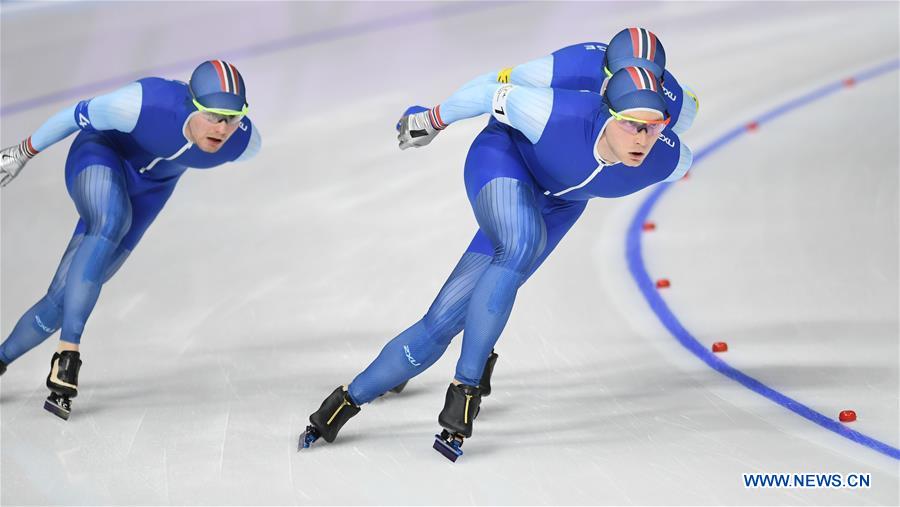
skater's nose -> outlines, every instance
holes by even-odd
[[[650,138],[650,133],[646,130],[640,130],[634,137],[635,143],[641,146],[646,146]]]

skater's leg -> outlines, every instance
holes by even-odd
[[[490,264],[475,285],[467,311],[461,356],[457,364],[456,380],[462,384],[478,386],[487,360],[510,314],[518,288],[524,282],[531,267],[543,251],[546,243],[546,226],[536,199],[534,187],[527,180],[501,176],[486,183],[477,194],[474,204],[475,215],[481,229],[493,244],[494,254]]]
[[[67,186],[84,224],[84,238],[74,257],[68,275],[63,279],[65,299],[60,350],[76,350],[86,321],[96,303],[102,285],[118,271],[157,216],[171,195],[177,180],[148,188],[135,195],[128,195],[125,170],[118,156],[107,147],[97,143],[85,143],[70,155],[67,165]],[[86,162],[94,162],[81,169]]]
[[[62,320],[62,306],[51,299],[49,295],[45,295],[22,315],[10,334],[0,347],[0,360],[8,365],[45,340],[57,330]]]
[[[84,224],[80,221],[63,255],[47,293],[27,311],[22,315],[11,333],[0,347],[0,359],[8,365],[45,340],[58,330],[62,321],[63,290],[64,280],[75,252],[83,239]]]
[[[47,339],[58,330],[62,322],[62,311],[65,280],[75,252],[83,239],[84,229],[83,222],[80,222],[64,254],[48,290],[46,294],[26,312],[21,317],[11,333],[0,347],[0,360],[8,365]],[[131,251],[120,246],[104,275],[104,283],[115,273],[129,255]]]
[[[121,268],[159,213],[170,196],[174,188],[174,184],[159,187],[150,192],[131,197],[131,224],[128,230],[119,243],[107,264],[103,275],[101,285],[110,280]],[[63,295],[67,271],[60,276],[55,277],[49,293]]]
[[[555,248],[566,233],[580,216],[585,208],[586,201],[580,202],[568,201],[570,202],[557,202],[542,206],[544,219],[547,229],[547,241],[543,251],[532,264],[526,276],[525,281],[533,274]],[[491,377],[499,356],[492,348],[492,353],[488,356],[479,384],[481,391],[481,396],[486,397],[490,395],[492,391]]]
[[[563,201],[553,200],[557,202],[546,203],[542,205],[543,215],[547,228],[547,239],[545,248],[533,263],[526,277],[526,281],[536,270],[558,244],[585,209],[586,202]],[[485,363],[479,383],[481,396],[486,397],[492,393],[491,377],[499,355],[492,350]],[[469,248],[470,252],[478,252],[493,256],[493,249],[491,242],[483,232],[479,231]]]
[[[301,436],[298,449],[307,448],[320,437],[329,442],[333,441],[344,424],[359,412],[359,405],[369,402],[428,368],[443,354],[452,338],[461,330],[466,306],[474,284],[490,261],[490,256],[476,252],[467,251],[460,260],[424,317],[388,343],[377,357],[346,389],[338,387],[324,400],[318,410],[310,415],[310,425]]]
[[[81,362],[78,345],[69,342],[61,341],[58,350],[51,359],[51,369],[45,385],[52,391],[44,405],[45,409],[64,419],[68,419],[71,408],[71,398],[77,397],[78,378]],[[119,268],[127,257],[130,251],[119,246],[113,254],[113,258],[107,266],[102,278],[102,283],[106,282]],[[68,279],[68,267],[64,265],[65,269],[55,277],[48,294],[59,294],[64,292],[65,284],[64,280]],[[79,244],[84,237],[84,233],[78,232]]]
[[[78,373],[81,363],[78,346],[85,322],[97,300],[101,287],[122,265],[172,193],[175,181],[149,189],[137,195],[129,195],[125,171],[117,155],[101,143],[81,144],[84,154],[76,150],[70,155],[66,170],[67,186],[84,224],[84,236],[74,256],[65,279],[62,330],[60,349],[53,357],[46,385],[52,390],[44,408],[65,419],[69,417],[70,398],[77,396]],[[84,159],[94,162],[85,165]]]
[[[433,363],[445,350],[451,339],[462,329],[472,292],[493,258],[493,247],[480,230],[472,243],[423,319],[416,323],[386,345],[377,359],[349,385],[347,393],[337,388],[310,418],[312,424],[301,439],[301,447],[307,447],[321,434],[333,439],[343,423],[342,413],[348,414],[347,419],[356,413],[343,410],[349,403],[356,407],[371,400],[422,371]],[[509,168],[518,175],[525,171],[515,146],[502,126],[493,125],[485,128],[474,142],[466,163],[466,187],[471,189],[470,180],[481,186],[495,176],[469,171],[469,166],[494,168],[501,172]],[[485,160],[495,160],[501,162],[481,164]],[[328,419],[335,419],[329,424]]]
[[[508,130],[496,121],[491,121],[474,141],[466,159],[464,176],[467,194],[480,228],[480,250],[492,256],[491,263],[478,281],[467,309],[462,357],[457,365],[456,380],[476,387],[488,365],[492,347],[508,317],[511,305],[517,288],[527,275],[527,270],[542,251],[546,235],[545,225],[541,216],[541,207],[545,202],[518,149]]]
[[[392,340],[384,347],[379,355],[349,386],[350,397],[356,405],[370,402],[390,389],[406,381],[430,367],[444,352],[452,339],[462,328],[469,299],[475,283],[490,263],[491,257],[480,252],[466,251],[424,317]]]
[[[438,417],[439,424],[445,429],[437,436],[433,447],[454,462],[462,453],[461,446],[464,438],[472,436],[474,419],[478,416],[482,395],[482,377],[493,369],[493,348],[508,319],[518,289],[545,248],[547,237],[546,224],[542,215],[542,203],[538,199],[533,181],[528,174],[518,173],[511,166],[506,175],[487,180],[467,176],[467,186],[471,193],[473,182],[481,187],[474,196],[473,208],[481,230],[493,245],[493,254],[489,265],[476,283],[467,309],[461,357],[457,363],[455,379],[448,387],[445,397],[445,404]]]
[[[136,247],[148,229],[162,209],[174,190],[175,182],[153,188],[138,195],[134,195],[130,197],[132,217],[130,227],[119,244],[106,268],[102,283],[104,284],[115,275]]]
[[[73,256],[65,277],[62,329],[59,351],[53,355],[46,383],[51,393],[44,405],[45,409],[64,419],[68,419],[71,406],[71,398],[77,397],[78,375],[81,363],[78,347],[85,323],[97,300],[105,275],[113,262],[118,246],[131,224],[131,206],[121,166],[93,164],[84,167],[67,182],[68,189],[84,225],[84,234]]]
[[[64,300],[61,340],[66,350],[77,350],[86,321],[97,301],[106,272],[113,263],[119,244],[131,226],[132,209],[122,168],[105,165],[89,165],[77,174],[69,188],[70,194],[85,225],[85,234],[72,259],[65,281]]]
[[[392,340],[385,346],[377,358],[345,388],[339,386],[322,403],[318,410],[310,415],[310,425],[301,436],[298,449],[307,448],[320,437],[329,442],[333,441],[344,424],[359,412],[361,404],[367,403],[425,370],[442,355],[451,340],[461,329],[466,305],[475,281],[490,261],[490,257],[481,253],[466,251],[424,317]]]

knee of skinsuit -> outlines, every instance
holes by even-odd
[[[87,234],[100,237],[117,246],[127,233],[131,225],[131,214],[127,212],[121,212],[117,210],[109,213],[102,214],[96,224],[92,224],[89,228]]]
[[[491,256],[476,252],[466,251],[432,303],[422,321],[426,328],[428,335],[433,341],[446,347],[453,338],[462,331],[466,316],[466,312],[474,287],[491,262]]]
[[[98,235],[116,245],[118,245],[127,232],[130,227],[131,221],[130,216],[126,216],[124,217],[119,217],[104,222],[99,229]]]
[[[461,331],[463,326],[464,315],[434,315],[430,312],[423,317],[422,321],[426,334],[431,345],[447,346],[455,335]]]
[[[402,362],[407,374],[406,378],[417,375],[431,366],[444,353],[453,337],[461,330],[462,325],[459,323],[459,328],[455,328],[453,323],[445,322],[437,326],[428,323],[427,316],[411,327],[408,332],[401,333],[397,344],[399,348],[393,353],[403,357]]]
[[[546,243],[546,226],[535,199],[533,190],[530,185],[514,178],[497,178],[487,183],[479,192],[475,205],[475,214],[481,229],[491,241],[494,247],[493,264],[501,266],[521,274],[527,272],[533,262],[541,253]]]
[[[466,314],[465,310],[471,295],[471,288],[467,291],[442,291],[432,304],[427,313],[423,316],[422,321],[430,341],[446,346],[463,328]]]

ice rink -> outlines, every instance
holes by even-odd
[[[194,2],[23,4],[0,3],[0,145],[17,144],[61,108],[149,74],[187,80],[195,65],[211,57],[232,61],[245,76],[252,119],[264,138],[262,153],[250,162],[186,173],[167,207],[119,273],[105,287],[82,340],[83,368],[71,418],[64,422],[42,409],[55,336],[11,365],[0,381],[0,502],[4,505],[562,504],[735,505],[900,505],[900,307],[898,174],[900,170],[900,6],[897,2],[487,3],[301,3]],[[459,354],[458,337],[441,360],[398,395],[389,394],[364,407],[335,441],[297,453],[297,438],[324,396],[363,370],[387,341],[422,316],[477,228],[461,180],[466,150],[486,119],[459,121],[425,149],[399,151],[393,124],[409,104],[437,104],[469,79],[584,41],[603,41],[632,24],[653,29],[666,47],[668,70],[698,93],[701,113],[684,139],[698,157],[689,177],[654,195],[655,188],[615,201],[596,199],[543,267],[523,288],[501,340],[493,389],[457,464],[431,450],[439,412]],[[62,176],[69,139],[39,154],[1,194],[0,338],[6,339],[21,314],[44,294],[77,219]],[[745,488],[742,473],[871,474],[870,488]],[[835,422],[845,408],[858,412],[856,423]],[[724,355],[706,352],[716,340],[729,343]],[[658,293],[651,283],[660,277],[672,282]],[[641,232],[644,211],[657,229]]]

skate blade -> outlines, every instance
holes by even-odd
[[[391,389],[390,388],[390,392],[398,394],[402,392],[406,386],[408,382],[407,380]]]
[[[70,414],[70,410],[68,410],[54,402],[49,399],[45,401],[44,408],[48,411],[55,415],[64,420],[68,420]]]
[[[436,434],[433,448],[443,455],[452,462],[456,462],[457,460],[463,453],[461,448],[448,442],[439,435]]]
[[[320,438],[320,436],[316,430],[308,427],[307,430],[302,433],[299,438],[297,451],[300,452],[301,450],[309,448],[312,444]]]

